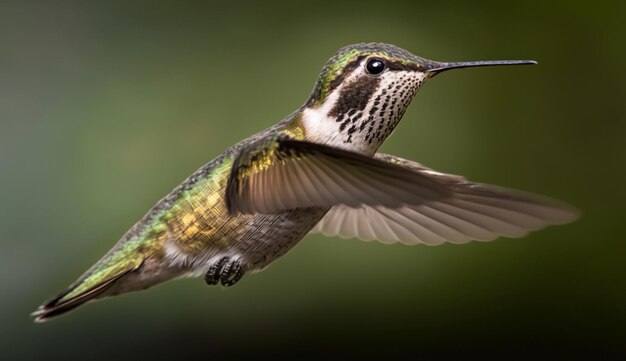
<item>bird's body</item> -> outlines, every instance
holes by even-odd
[[[35,314],[40,321],[65,312],[87,301],[145,288],[176,277],[204,275],[208,284],[233,285],[245,272],[261,270],[290,249],[313,229],[326,234],[388,242],[439,244],[445,241],[463,243],[473,239],[489,240],[501,235],[516,237],[549,224],[567,223],[576,217],[576,213],[563,204],[526,194],[472,183],[460,177],[435,172],[414,162],[375,152],[397,125],[417,90],[425,80],[445,69],[477,65],[503,65],[517,63],[438,63],[419,58],[396,46],[381,44],[356,44],[342,49],[326,64],[311,96],[304,106],[277,124],[235,145],[201,168],[160,201],[97,263],[66,290],[42,306]]]
[[[99,296],[112,295],[145,288],[175,277],[201,274],[207,271],[207,266],[225,257],[239,258],[249,271],[260,270],[291,248],[321,219],[328,209],[316,207],[288,210],[275,214],[247,214],[229,215],[224,202],[226,187],[234,160],[239,151],[255,140],[276,132],[302,137],[302,133],[289,130],[290,118],[278,125],[268,129],[235,145],[194,173],[169,194],[157,203],[137,224],[130,229],[107,255],[78,281],[73,293],[79,294],[116,274],[133,271],[107,289],[106,293]]]

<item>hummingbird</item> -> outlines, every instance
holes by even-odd
[[[232,286],[246,273],[260,271],[287,252],[309,233],[318,232],[325,235],[389,243],[438,245],[447,242],[460,244],[475,240],[489,241],[499,237],[520,237],[549,225],[565,224],[578,218],[578,211],[566,203],[538,195],[470,181],[460,176],[442,173],[410,160],[377,151],[398,124],[417,91],[429,79],[447,70],[471,67],[537,64],[530,60],[509,60],[462,62],[442,62],[427,60],[394,45],[378,43],[361,43],[340,48],[324,65],[310,96],[300,108],[276,124],[236,144],[203,166],[158,202],[96,263],[66,289],[42,305],[32,314],[37,322],[45,321],[94,300],[148,288],[159,283],[181,277],[203,277],[208,285]]]

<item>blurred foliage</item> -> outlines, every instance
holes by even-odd
[[[135,1],[126,2],[6,1],[0,3],[0,273],[0,359],[95,359],[198,357],[236,358],[248,355],[344,356],[445,355],[454,353],[513,354],[626,353],[626,242],[624,229],[626,168],[625,2],[614,1],[401,2],[389,1],[215,2]],[[538,192],[568,201],[583,210],[583,218],[575,224],[543,230],[522,239],[435,247],[386,245],[311,236],[262,273],[246,276],[237,286],[227,290],[206,287],[200,279],[174,281],[149,290],[91,304],[53,322],[35,326],[27,316],[39,303],[67,285],[103,254],[144,212],[188,175],[235,142],[282,119],[306,100],[323,63],[337,48],[354,42],[391,42],[424,57],[444,61],[515,58],[539,60],[539,66],[461,70],[439,76],[420,91],[399,127],[381,150],[420,161],[439,170],[466,175],[469,179]]]

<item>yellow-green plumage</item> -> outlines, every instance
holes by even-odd
[[[124,236],[107,254],[65,291],[45,304],[51,307],[61,305],[91,291],[110,280],[120,277],[124,279],[133,278],[131,282],[116,281],[93,297],[98,298],[144,288],[174,277],[205,270],[207,261],[220,254],[233,249],[248,254],[256,268],[263,268],[276,256],[285,252],[292,246],[288,243],[298,236],[303,236],[323,215],[322,211],[306,215],[300,210],[286,211],[279,215],[229,215],[224,199],[226,186],[236,153],[250,143],[271,133],[281,133],[297,139],[303,139],[304,135],[297,118],[289,118],[279,124],[236,145],[197,171],[158,203],[134,226]],[[292,216],[295,221],[305,224],[302,232],[293,232],[282,245],[280,241],[269,247],[261,247],[255,242],[258,237],[254,235],[267,223],[267,230],[261,235],[268,236],[285,233],[277,224]],[[267,248],[275,248],[269,255]]]

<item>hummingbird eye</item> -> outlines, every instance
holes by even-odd
[[[386,65],[381,59],[375,58],[371,58],[373,59],[369,59],[366,65],[366,69],[369,74],[373,75],[377,75],[381,73],[385,70],[386,66]]]

